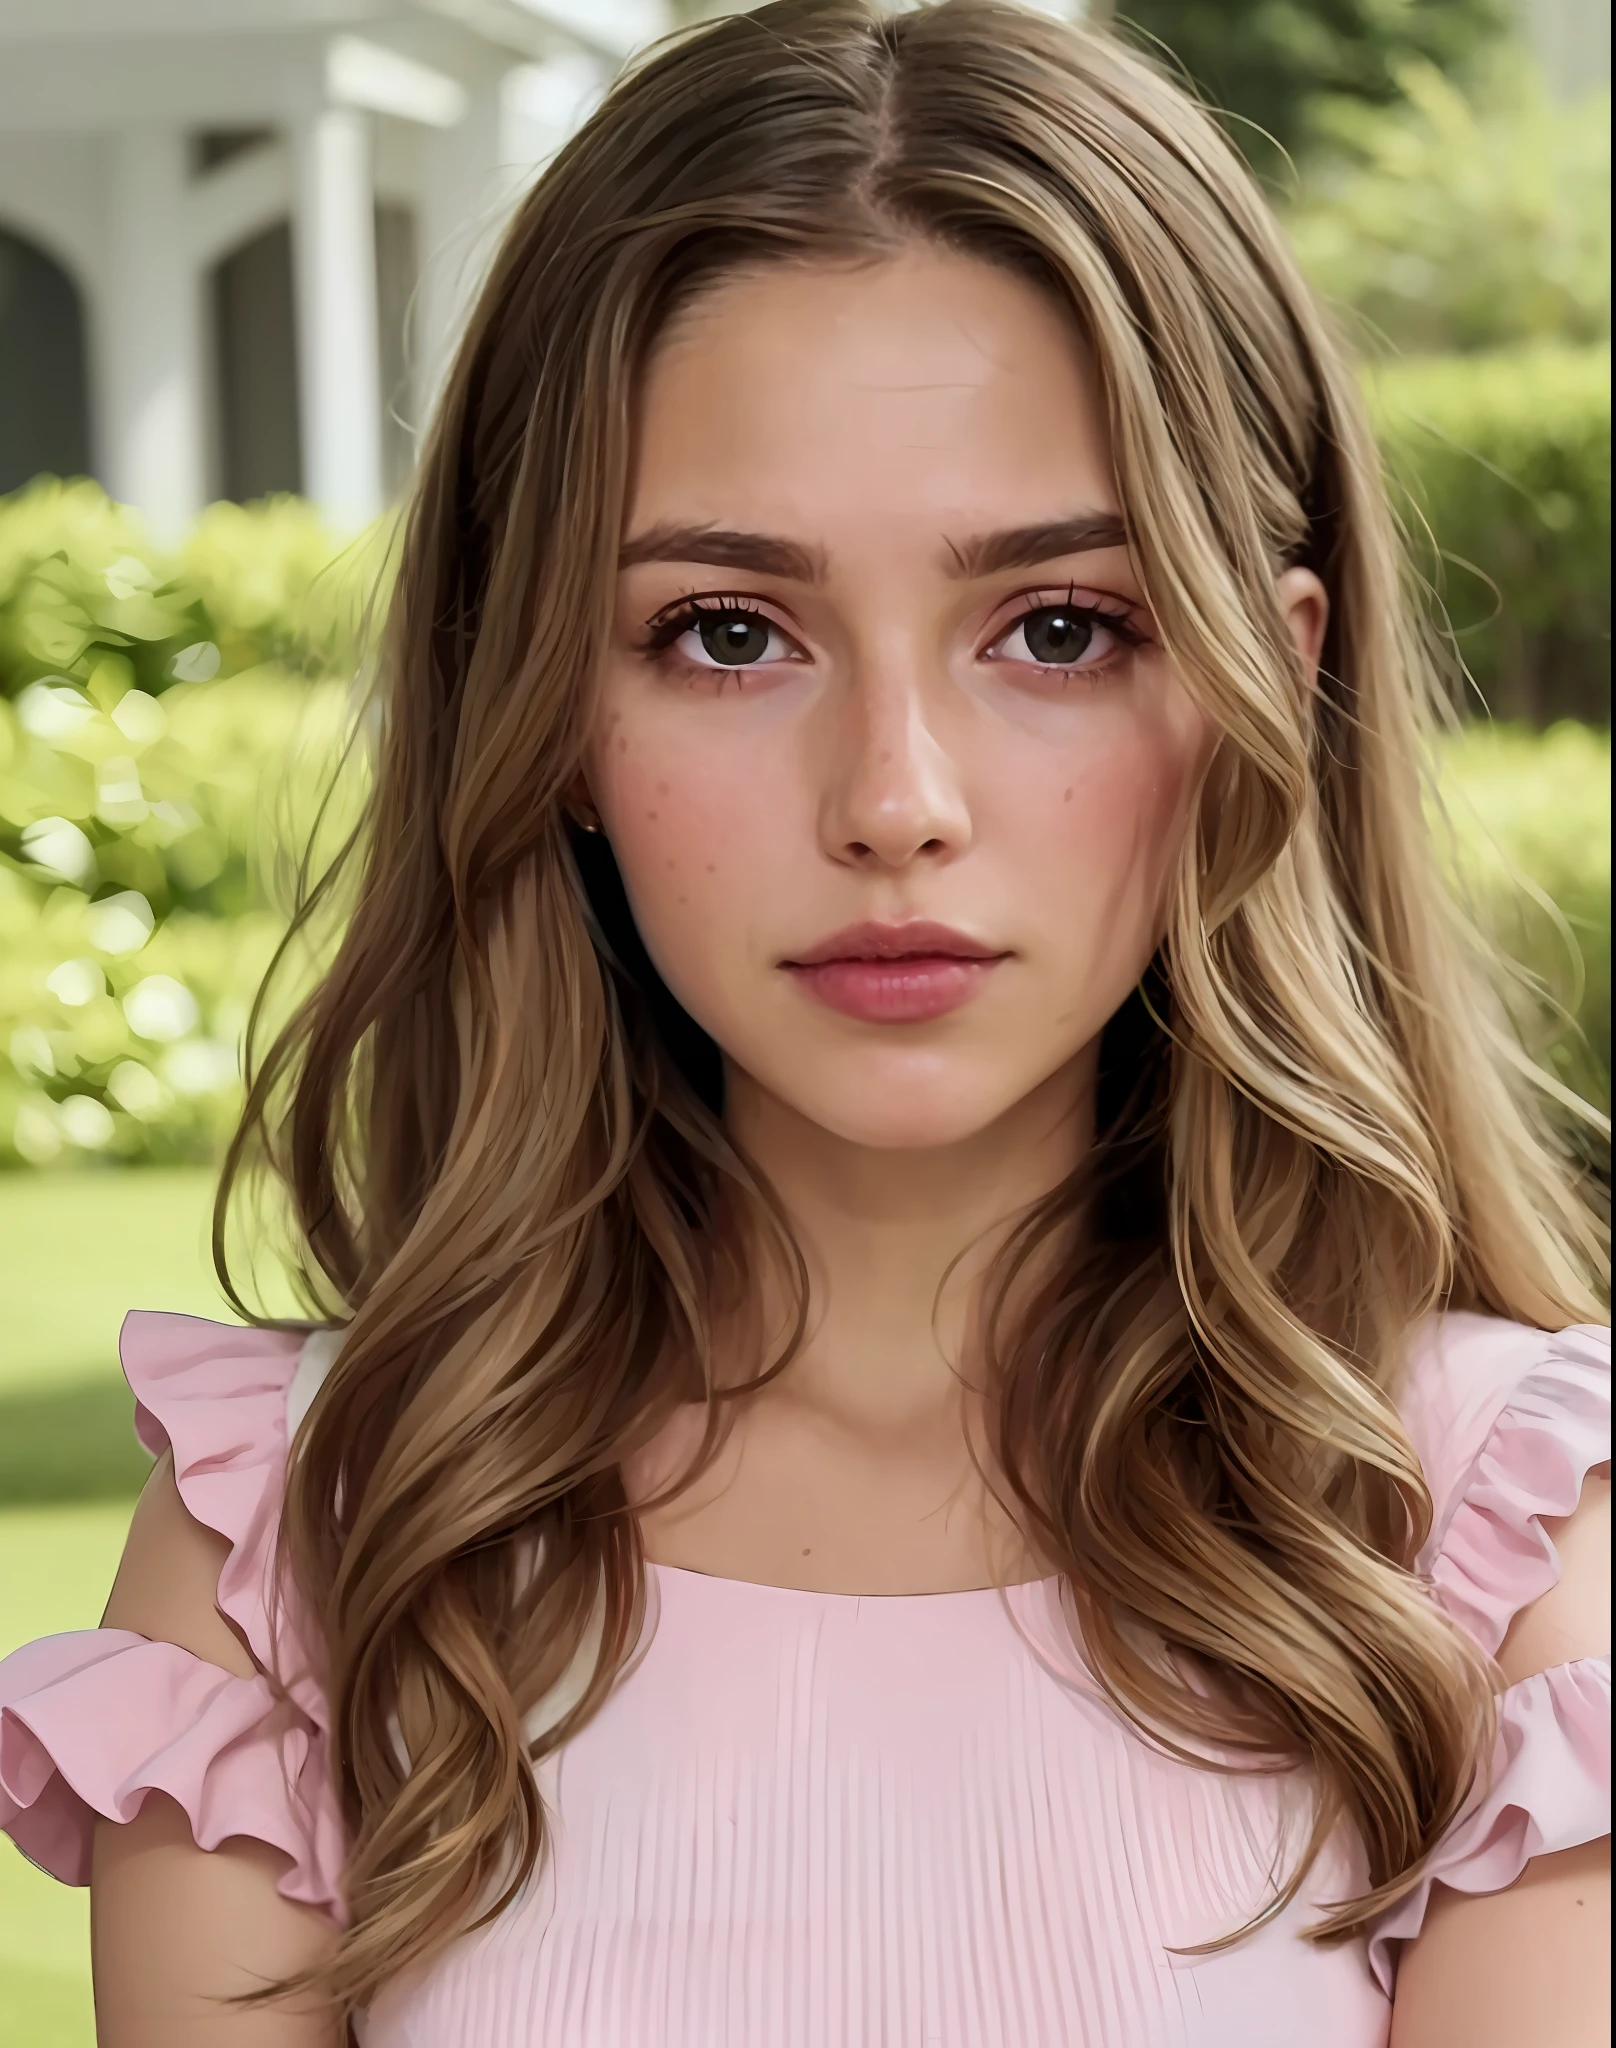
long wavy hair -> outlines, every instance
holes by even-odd
[[[1027,1217],[1001,1258],[982,1315],[997,1464],[1030,1538],[1079,1598],[1084,1653],[1124,1714],[1187,1752],[1309,1767],[1317,1824],[1277,1908],[1340,1823],[1362,1838],[1370,1885],[1313,1931],[1343,1939],[1401,1894],[1467,1794],[1489,1738],[1490,1675],[1412,1574],[1431,1504],[1392,1399],[1413,1324],[1433,1309],[1467,1306],[1551,1328],[1598,1313],[1603,1236],[1555,1137],[1554,1085],[1525,1056],[1441,878],[1424,807],[1439,686],[1355,385],[1255,186],[1210,118],[1122,46],[996,0],[952,0],[889,17],[870,0],[782,0],[665,43],[623,78],[520,204],[482,293],[422,457],[379,655],[375,758],[365,821],[345,855],[346,922],[328,971],[255,1067],[220,1206],[249,1167],[277,1175],[294,1211],[311,1296],[346,1332],[289,1464],[281,1558],[317,1644],[350,1843],[347,1928],[317,1980],[345,2008],[511,1899],[547,1846],[534,1765],[598,1709],[639,1638],[643,1555],[621,1468],[683,1402],[720,1414],[711,1332],[743,1281],[737,1243],[759,1222],[801,1285],[767,1191],[725,1136],[711,1050],[653,977],[604,851],[588,862],[568,819],[611,610],[641,369],[671,315],[738,268],[879,258],[917,238],[1032,278],[1075,316],[1097,367],[1133,556],[1168,651],[1223,737],[1155,962],[1103,1041],[1099,1141],[1078,1176]],[[1315,569],[1332,606],[1317,689],[1308,687],[1276,600],[1283,565]],[[574,1704],[537,1737],[523,1719],[571,1673]]]

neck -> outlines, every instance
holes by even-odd
[[[859,1429],[898,1428],[961,1400],[961,1377],[970,1385],[973,1320],[985,1273],[1019,1217],[1073,1173],[1091,1140],[1095,1060],[1091,1048],[992,1124],[962,1142],[926,1149],[876,1149],[849,1142],[803,1117],[734,1068],[727,1075],[726,1122],[737,1142],[773,1188],[807,1264],[810,1291],[807,1337],[781,1384],[791,1396]]]

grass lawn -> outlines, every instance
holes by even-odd
[[[92,2048],[95,2039],[88,1964],[88,1892],[59,1885],[31,1867],[4,1837],[0,1837],[0,2048]],[[0,1656],[35,1636],[96,1626],[115,1570],[132,1502],[0,1509]]]
[[[97,1625],[146,1461],[131,1437],[131,1399],[118,1372],[115,1336],[129,1307],[165,1307],[225,1317],[205,1251],[213,1176],[205,1170],[0,1175],[0,1655],[37,1636]],[[88,1966],[88,1895],[41,1876],[0,1837],[0,2048],[94,2048]]]
[[[226,1318],[208,1251],[214,1176],[207,1168],[0,1174],[0,1398],[88,1380],[118,1381],[116,1337],[123,1316],[131,1307],[167,1308]]]

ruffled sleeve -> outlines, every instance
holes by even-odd
[[[1573,1513],[1589,1473],[1610,1468],[1610,1335],[1592,1326],[1546,1334],[1480,1316],[1454,1315],[1438,1320],[1423,1334],[1412,1364],[1403,1413],[1433,1496],[1433,1531],[1417,1563],[1439,1602],[1490,1657],[1497,1653],[1515,1617],[1559,1581],[1559,1558],[1543,1523]],[[1533,1675],[1499,1695],[1495,1752],[1466,1809],[1432,1853],[1419,1886],[1377,1923],[1370,1939],[1370,1960],[1383,1987],[1391,1991],[1401,1944],[1419,1933],[1434,1882],[1475,1895],[1507,1888],[1532,1858],[1608,1836],[1611,1824],[1611,1659],[1601,1656],[1575,1660]]]
[[[238,1629],[260,1669],[252,1678],[228,1673],[174,1645],[118,1630],[90,1630],[41,1639],[0,1662],[0,1826],[32,1861],[69,1884],[87,1884],[95,1818],[129,1822],[153,1790],[177,1800],[201,1849],[241,1835],[268,1843],[290,1859],[278,1887],[283,1896],[341,1918],[342,1829],[327,1772],[326,1707],[284,1613],[272,1624],[273,1555],[288,1448],[288,1407],[303,1345],[297,1336],[220,1325],[185,1316],[141,1313],[128,1316],[119,1342],[124,1370],[136,1398],[136,1434],[154,1455],[171,1448],[178,1491],[191,1514],[230,1545],[218,1584],[218,1610]],[[286,1684],[282,1695],[264,1674],[273,1668]]]

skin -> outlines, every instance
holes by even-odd
[[[1101,413],[1078,338],[1031,289],[963,259],[915,250],[872,269],[773,271],[722,286],[668,336],[648,371],[614,635],[580,807],[608,832],[651,957],[725,1054],[729,1124],[778,1192],[810,1264],[809,1340],[780,1382],[742,1406],[723,1460],[691,1494],[640,1516],[652,1559],[725,1576],[832,1591],[941,1592],[1038,1575],[1040,1568],[976,1471],[980,1415],[965,1372],[973,1282],[1010,1217],[1068,1173],[1089,1140],[1097,1036],[1154,951],[1168,882],[1216,739],[1156,641],[1127,551],[1103,534],[1016,565],[972,560],[973,537],[1119,511]],[[273,1891],[279,1858],[243,1842],[202,1857],[176,1808],[155,1798],[129,1827],[99,1829],[94,1880],[96,1978],[103,2048],[324,2048],[333,2036],[307,2015],[223,2016],[205,2000],[312,1957],[328,1931]],[[1402,1965],[1393,2048],[1574,2048],[1603,2039],[1609,1844],[1535,1860],[1509,1892],[1473,1900],[1442,1891]],[[951,923],[1003,954],[971,1004],[926,1024],[860,1023],[818,1004],[782,962],[859,919]],[[231,1671],[253,1666],[213,1601],[224,1545],[190,1518],[161,1467],[139,1508],[106,1623],[175,1641]],[[1561,1583],[1517,1621],[1500,1659],[1508,1681],[1608,1646],[1608,1484],[1596,1479],[1556,1537]],[[1095,603],[1138,633],[1091,673],[1051,675],[1015,636],[1016,616],[1037,601]],[[769,630],[759,671],[714,677],[698,634],[654,654],[647,623],[702,591],[743,600]],[[1287,571],[1278,592],[1305,663],[1317,660],[1325,594],[1308,572]],[[798,551],[744,562],[700,530],[771,535]],[[679,1458],[678,1429],[629,1478],[642,1501]]]

